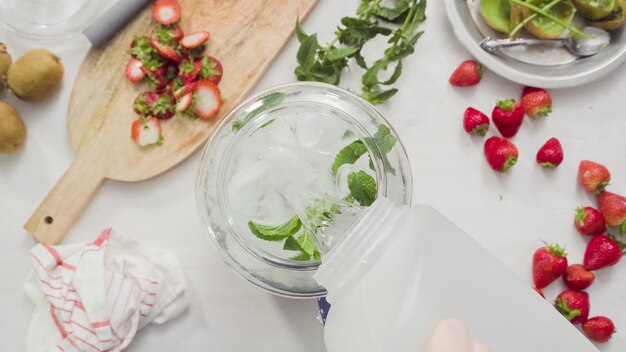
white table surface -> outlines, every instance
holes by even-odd
[[[586,242],[572,227],[573,212],[577,205],[593,204],[594,200],[576,185],[577,166],[581,159],[597,160],[608,166],[613,176],[612,191],[626,194],[626,115],[622,104],[626,90],[625,67],[620,67],[604,80],[583,87],[553,91],[554,113],[539,121],[526,120],[514,140],[520,151],[520,160],[508,175],[497,175],[488,168],[482,153],[483,139],[471,138],[463,131],[461,121],[464,109],[470,105],[489,113],[497,99],[519,96],[522,87],[487,71],[478,87],[459,89],[446,83],[450,73],[468,54],[456,39],[447,21],[442,3],[435,0],[429,3],[424,35],[417,45],[415,54],[404,62],[404,73],[398,83],[400,93],[380,109],[398,132],[407,150],[414,172],[414,203],[427,203],[436,207],[483,245],[515,273],[531,284],[530,266],[532,254],[543,240],[567,244],[570,263],[581,262]],[[194,200],[195,173],[201,156],[197,153],[171,171],[154,179],[139,183],[107,182],[66,238],[65,243],[90,241],[104,228],[109,226],[151,246],[169,249],[179,258],[187,275],[191,309],[180,318],[162,326],[150,325],[135,340],[127,351],[190,351],[200,349],[218,351],[287,351],[312,352],[323,351],[323,329],[316,320],[315,302],[280,298],[264,292],[241,279],[222,262],[206,237]],[[6,42],[14,58],[35,47],[45,47],[61,56],[66,72],[61,92],[43,103],[29,105],[10,96],[2,96],[19,110],[28,128],[28,138],[24,148],[13,154],[0,157],[0,351],[23,351],[32,307],[21,289],[30,267],[28,251],[36,243],[21,227],[71,162],[74,154],[68,141],[65,120],[68,98],[80,64],[89,46],[83,38],[61,43],[40,43],[25,41],[5,31],[0,31],[0,41]],[[619,331],[611,342],[599,348],[604,352],[626,347],[626,274],[626,262],[599,272],[596,283],[588,290],[591,297],[591,315],[607,315],[614,320]],[[307,31],[318,31],[321,40],[328,40],[342,16],[353,14],[357,1],[321,0],[304,24]],[[294,81],[296,40],[292,39],[258,85],[256,91],[281,83]],[[565,162],[556,170],[542,170],[534,162],[536,150],[551,136],[559,137],[565,149]],[[559,282],[544,290],[551,301],[564,286]]]

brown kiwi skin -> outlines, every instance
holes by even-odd
[[[58,57],[44,49],[35,49],[25,54],[14,62],[9,69],[7,79],[9,89],[19,98],[26,101],[40,101],[46,99],[59,89],[64,73],[64,69]]]
[[[15,151],[21,147],[26,138],[27,132],[26,127],[17,111],[10,105],[4,102],[0,102],[0,153],[4,153],[7,154]]]
[[[0,42],[0,93],[4,90],[6,86],[6,80],[8,71],[12,63],[12,58],[8,52],[4,43]]]

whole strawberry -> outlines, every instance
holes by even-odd
[[[481,65],[477,62],[473,60],[465,60],[458,66],[449,79],[449,83],[453,86],[463,87],[466,86],[472,86],[477,84],[480,82],[483,73]]]
[[[489,128],[490,124],[489,118],[485,114],[478,110],[469,106],[465,111],[463,121],[464,128],[466,132],[472,135],[483,136],[485,135]]]
[[[492,119],[495,125],[504,138],[510,138],[516,135],[523,121],[524,113],[522,106],[513,99],[505,99],[497,102],[492,112]]]
[[[580,264],[575,264],[568,266],[563,276],[563,280],[567,287],[572,290],[577,291],[581,291],[587,288],[592,285],[595,280],[595,275],[593,272],[586,270],[584,266]]]
[[[493,136],[486,140],[484,147],[484,151],[487,161],[492,169],[498,172],[507,172],[517,161],[519,155],[517,147],[508,140],[498,137]]]
[[[578,232],[584,235],[593,236],[598,235],[604,233],[606,229],[606,225],[602,213],[595,209],[591,207],[579,207],[576,209],[575,216],[574,224]]]
[[[582,329],[587,338],[595,342],[604,343],[608,341],[616,330],[613,322],[609,318],[602,316],[598,316],[596,317],[590,318],[582,325]]]
[[[568,264],[564,248],[557,245],[547,245],[538,249],[534,253],[532,260],[532,269],[534,285],[538,289],[542,289],[560,277],[566,272]]]
[[[567,290],[558,295],[554,303],[555,308],[567,319],[573,324],[584,323],[588,317],[590,308],[589,297],[586,292],[580,292],[571,290]]]
[[[603,215],[606,224],[612,227],[617,227],[621,233],[626,233],[626,197],[613,193],[604,191],[597,196],[600,211]]]
[[[579,182],[583,188],[588,192],[592,192],[599,193],[609,184],[611,177],[609,170],[603,165],[587,160],[580,161],[578,173]]]
[[[561,164],[563,160],[564,156],[562,147],[558,139],[554,138],[550,138],[538,151],[536,157],[536,161],[540,166],[548,168],[554,168]]]
[[[606,235],[597,235],[591,239],[587,246],[584,256],[584,261],[583,261],[585,269],[590,270],[595,270],[614,265],[619,262],[623,254],[624,244],[618,242]]]
[[[539,88],[529,87],[525,87],[523,90],[521,100],[524,111],[529,117],[534,118],[546,116],[553,110],[551,108],[552,104],[552,99],[549,93],[543,89]]]

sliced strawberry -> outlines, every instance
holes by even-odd
[[[176,107],[176,111],[181,112],[185,110],[190,106],[193,99],[193,95],[192,93],[188,93],[184,95],[178,100]]]
[[[194,84],[187,84],[189,85],[185,85],[179,88],[172,93],[175,99],[179,100],[184,96],[188,94],[193,92],[194,86]]]
[[[210,119],[216,116],[222,104],[221,94],[219,89],[212,81],[201,79],[196,82],[193,93],[196,97],[196,100],[192,107],[194,113],[204,119]]]
[[[201,31],[186,35],[185,37],[180,40],[181,45],[186,48],[191,49],[198,47],[206,43],[210,36],[210,33],[206,31]]]
[[[209,63],[207,71],[208,73],[208,77],[202,77],[209,80],[218,86],[222,78],[223,74],[223,69],[220,61],[215,58],[211,56],[208,56]],[[203,69],[204,71],[206,66],[203,61]],[[203,72],[201,70],[201,75]]]
[[[183,60],[179,66],[179,70],[181,74],[182,84],[187,85],[193,83],[198,75],[202,69],[202,59],[197,59],[192,61],[191,59]]]
[[[157,40],[153,38],[149,38],[150,45],[155,49],[156,49],[159,55],[164,58],[175,62],[180,63],[182,59],[175,49],[169,46],[164,45]]]
[[[180,26],[173,24],[169,30],[175,41],[180,42],[184,37],[185,36],[183,30],[179,27]]]
[[[163,141],[161,125],[158,119],[151,117],[147,119],[139,119],[135,120],[131,126],[131,137],[141,146],[153,145],[154,144],[160,145]]]
[[[172,24],[178,22],[181,16],[181,8],[177,0],[157,0],[154,5],[152,15],[155,21],[161,24],[166,25]]]
[[[154,104],[160,97],[160,93],[150,92],[143,92],[136,98],[133,104],[133,108],[136,113],[143,116],[149,114],[151,108]]]
[[[145,76],[143,69],[142,71],[143,66],[140,60],[135,58],[131,58],[128,63],[125,70],[127,79],[131,82],[136,83],[141,81]]]

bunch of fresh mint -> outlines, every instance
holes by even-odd
[[[343,17],[334,37],[326,46],[319,45],[316,34],[307,35],[298,21],[296,25],[296,32],[300,45],[297,55],[298,66],[294,69],[298,80],[323,82],[335,85],[340,83],[341,72],[348,67],[349,60],[353,59],[365,71],[361,78],[362,88],[361,96],[373,104],[379,104],[387,100],[397,93],[398,89],[390,87],[398,80],[402,72],[402,59],[413,53],[415,45],[423,32],[416,29],[425,19],[426,0],[390,0],[384,2],[393,4],[393,6],[382,6],[382,0],[362,0],[356,12],[356,17]],[[377,35],[388,36],[388,45],[382,57],[369,64],[361,53],[363,46]],[[391,75],[385,79],[379,78],[381,71],[385,71],[390,67],[394,67]],[[381,26],[379,19],[392,25]]]
[[[268,241],[284,241],[283,249],[289,251],[295,251],[300,253],[290,259],[296,261],[320,260],[320,254],[313,237],[319,228],[327,226],[332,222],[332,216],[342,213],[339,207],[334,201],[320,197],[304,210],[305,220],[296,215],[281,225],[266,225],[257,223],[253,221],[248,222],[249,229],[258,238]],[[396,142],[396,138],[391,134],[391,130],[386,125],[380,125],[373,137],[365,140],[357,140],[344,147],[338,152],[330,169],[332,176],[336,179],[338,170],[343,165],[356,163],[367,151],[367,145],[378,149],[379,155],[385,166],[385,171],[395,175],[395,171],[389,162],[387,155],[392,149]],[[348,203],[357,203],[362,206],[369,206],[376,200],[377,190],[377,184],[375,179],[363,170],[348,172],[347,182],[350,193],[342,199]],[[370,168],[375,169],[372,160],[368,155]],[[303,223],[307,224],[306,228]]]

